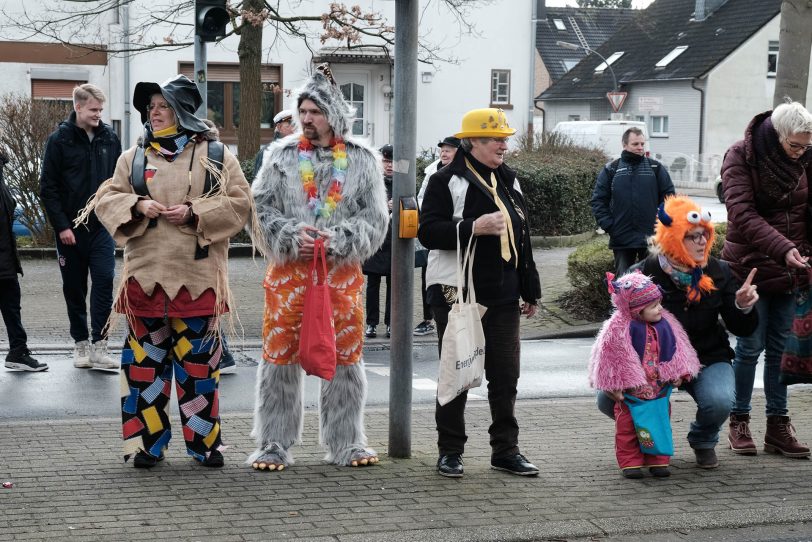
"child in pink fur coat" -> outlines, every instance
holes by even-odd
[[[638,270],[614,280],[614,274],[607,273],[608,285],[615,311],[603,325],[592,348],[589,369],[590,385],[604,391],[615,400],[615,414],[616,426],[615,445],[618,464],[626,478],[643,478],[642,468],[647,466],[654,477],[670,477],[669,456],[642,454],[628,406],[623,401],[624,392],[645,400],[655,399],[666,384],[671,383],[677,388],[683,381],[695,377],[699,370],[699,361],[685,331],[673,315],[661,306],[662,293],[657,285]]]

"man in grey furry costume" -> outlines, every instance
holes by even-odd
[[[322,380],[320,398],[320,440],[327,450],[326,461],[337,465],[356,466],[378,463],[377,453],[368,447],[362,420],[367,386],[363,363],[363,277],[360,264],[374,254],[384,241],[388,213],[379,155],[360,143],[344,139],[352,126],[353,114],[327,68],[319,67],[298,95],[298,117],[302,132],[298,138],[291,136],[268,148],[252,188],[258,216],[270,262],[264,283],[266,294],[262,361],[259,366],[253,432],[258,447],[246,461],[257,470],[281,470],[294,463],[290,448],[301,439],[303,415],[303,372],[299,364],[298,353],[304,291],[310,272],[315,238],[323,238],[327,250],[328,274],[336,336],[337,356],[336,374],[331,381]]]

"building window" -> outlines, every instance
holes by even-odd
[[[581,115],[577,114],[572,114],[574,115],[568,115],[568,121],[580,121],[581,119]]]
[[[568,60],[566,59],[561,61],[566,73],[567,72],[569,71],[573,68],[579,63],[579,60]]]
[[[352,128],[352,135],[362,136],[366,135],[365,127],[366,119],[364,103],[365,90],[364,85],[356,83],[347,83],[340,86],[344,98],[355,110],[355,119]]]
[[[210,63],[207,67],[207,118],[216,125],[220,133],[220,139],[225,143],[234,145],[237,141],[237,132],[240,122],[241,88],[239,80],[239,65],[235,63]],[[273,137],[273,116],[282,109],[281,85],[281,71],[279,65],[263,64],[261,68],[262,88],[261,92],[260,135],[261,142],[271,141]],[[194,64],[190,62],[180,62],[180,72],[194,81]]]
[[[560,31],[566,31],[566,27],[562,19],[555,18],[553,21],[555,28]]]
[[[645,116],[643,115],[635,115],[635,121],[640,122],[645,122]]]
[[[503,107],[510,106],[510,70],[491,70],[491,106],[498,106]]]
[[[772,78],[776,77],[779,49],[779,41],[769,41],[768,56],[768,61],[767,76]]]
[[[624,55],[624,51],[615,52],[607,58],[605,62],[602,62],[593,70],[597,73],[602,73],[611,65]]]
[[[688,46],[677,46],[670,52],[658,62],[655,65],[656,68],[664,68],[683,53],[684,51],[688,49]]]
[[[667,137],[669,130],[669,116],[651,116],[651,137]]]

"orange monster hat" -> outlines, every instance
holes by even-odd
[[[664,255],[679,266],[690,269],[679,282],[681,286],[687,289],[689,302],[698,302],[702,294],[706,294],[714,289],[713,279],[703,274],[702,270],[706,264],[715,238],[715,232],[709,211],[705,211],[689,198],[685,196],[668,196],[659,208],[655,228],[654,240]],[[685,235],[695,226],[701,226],[709,232],[709,237],[706,244],[703,262],[697,262],[687,251],[683,242]]]

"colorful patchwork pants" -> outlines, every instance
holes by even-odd
[[[220,340],[211,334],[217,331],[217,318],[211,317],[171,318],[167,319],[131,317],[130,326],[122,354],[121,388],[124,448],[125,460],[138,451],[143,451],[154,457],[160,457],[171,439],[171,430],[168,409],[174,372],[181,421],[188,454],[201,461],[205,459],[210,451],[221,448],[219,409],[219,363],[222,352]]]

